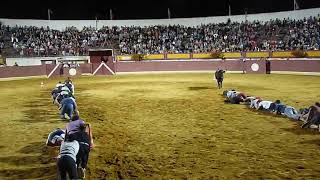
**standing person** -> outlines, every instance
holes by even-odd
[[[71,180],[75,180],[78,178],[77,176],[76,157],[78,153],[79,149],[79,145],[78,141],[75,140],[75,136],[71,134],[70,135],[68,134],[65,139],[65,141],[63,141],[60,148],[60,152],[58,158],[58,163],[57,163],[61,180],[66,180],[67,178],[67,173]]]
[[[215,73],[215,78],[217,82],[219,90],[221,87],[222,89],[222,85],[225,71],[219,68],[218,68]]]

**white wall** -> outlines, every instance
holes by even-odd
[[[91,58],[88,56],[64,56],[62,57],[36,57],[18,58],[6,58],[6,65],[9,66],[13,66],[16,61],[18,65],[21,66],[28,66],[41,65],[41,61],[44,60],[51,60],[68,61],[87,61]]]
[[[35,57],[37,58],[6,58],[6,62],[7,66],[13,66],[16,61],[18,65],[21,66],[26,66],[41,65],[41,60],[54,60],[57,58],[51,58],[45,57],[41,58]]]
[[[26,19],[28,20],[16,19],[0,19],[3,24],[11,26],[31,26],[44,27],[48,26],[52,29],[63,30],[67,27],[73,26],[81,29],[85,26],[97,27],[100,28],[103,26],[139,26],[162,25],[173,25],[177,24],[187,26],[195,26],[203,24],[214,23],[226,22],[229,17],[232,21],[239,22],[245,21],[246,18],[249,21],[257,20],[262,21],[266,21],[277,18],[282,19],[290,17],[292,19],[301,19],[312,16],[317,16],[320,12],[320,8],[314,8],[312,9],[300,10],[292,11],[288,11],[272,13],[250,14],[246,17],[245,15],[225,16],[210,17],[196,18],[188,18],[166,19],[161,19],[139,20],[98,20],[97,22],[94,20],[50,20],[52,21],[44,20],[34,20]]]

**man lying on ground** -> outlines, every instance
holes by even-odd
[[[246,105],[250,105],[253,100],[257,99],[257,97],[251,96],[247,96],[244,100],[244,104]]]
[[[259,97],[255,98],[257,99],[252,100],[249,107],[251,108],[258,109],[259,109],[259,103],[263,100]]]
[[[228,91],[224,91],[223,94],[226,98],[225,102],[229,102],[233,104],[240,104],[240,102],[244,102],[245,98],[246,100],[246,95],[244,93],[238,92],[234,90],[226,90]]]
[[[300,115],[296,110],[296,109],[290,106],[284,105],[280,100],[276,100],[270,107],[270,111],[273,112],[277,113],[275,114],[280,114],[286,116],[291,119],[298,120],[300,120]]]
[[[265,101],[263,100],[259,102],[258,106],[258,110],[260,110],[269,111],[270,107],[270,105],[274,102],[270,101]]]
[[[304,128],[308,128],[312,125],[319,125],[320,123],[320,103],[318,102],[316,102],[315,105],[310,106],[309,111],[308,115],[307,113],[307,118],[305,123],[300,127]]]

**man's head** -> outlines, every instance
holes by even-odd
[[[80,131],[84,132],[86,130],[87,124],[81,124],[79,128],[80,130]]]
[[[319,107],[320,107],[320,103],[318,102],[316,102],[315,105]]]
[[[225,90],[224,92],[223,90],[223,96],[226,96],[228,91],[229,90]]]
[[[282,103],[281,102],[280,100],[277,100],[273,103],[278,104]]]

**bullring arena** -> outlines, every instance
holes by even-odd
[[[85,54],[53,55],[45,53],[39,56],[30,55],[27,49],[20,48],[18,57],[14,55],[2,56],[6,65],[0,68],[0,113],[0,150],[0,179],[58,179],[56,160],[60,147],[46,146],[47,135],[56,128],[65,128],[68,121],[60,119],[58,107],[52,103],[51,92],[58,82],[70,77],[75,87],[74,95],[76,99],[80,118],[91,124],[95,147],[91,149],[85,179],[316,179],[320,176],[319,125],[312,128],[301,128],[303,122],[290,119],[284,116],[250,108],[243,104],[228,104],[222,94],[224,90],[234,89],[252,96],[258,96],[265,100],[274,101],[278,99],[297,109],[309,107],[320,99],[318,91],[320,86],[320,51],[318,47],[299,50],[281,50],[276,48],[267,50],[188,52],[172,52],[137,54],[130,54],[110,46],[89,47]],[[59,21],[0,19],[2,25],[13,27],[17,25],[22,26],[49,27],[58,31],[70,26],[80,29],[91,26],[99,29],[105,26],[151,26],[158,25],[167,26],[181,25],[191,27],[204,23],[221,23],[230,18],[232,22],[241,22],[245,18],[250,22],[255,20],[266,21],[277,18],[282,19],[288,17],[305,22],[304,18],[315,17],[315,28],[319,30],[320,22],[318,15],[319,9],[303,10],[242,16],[160,20],[92,21]],[[214,77],[217,68],[226,70],[223,88],[218,90]]]

